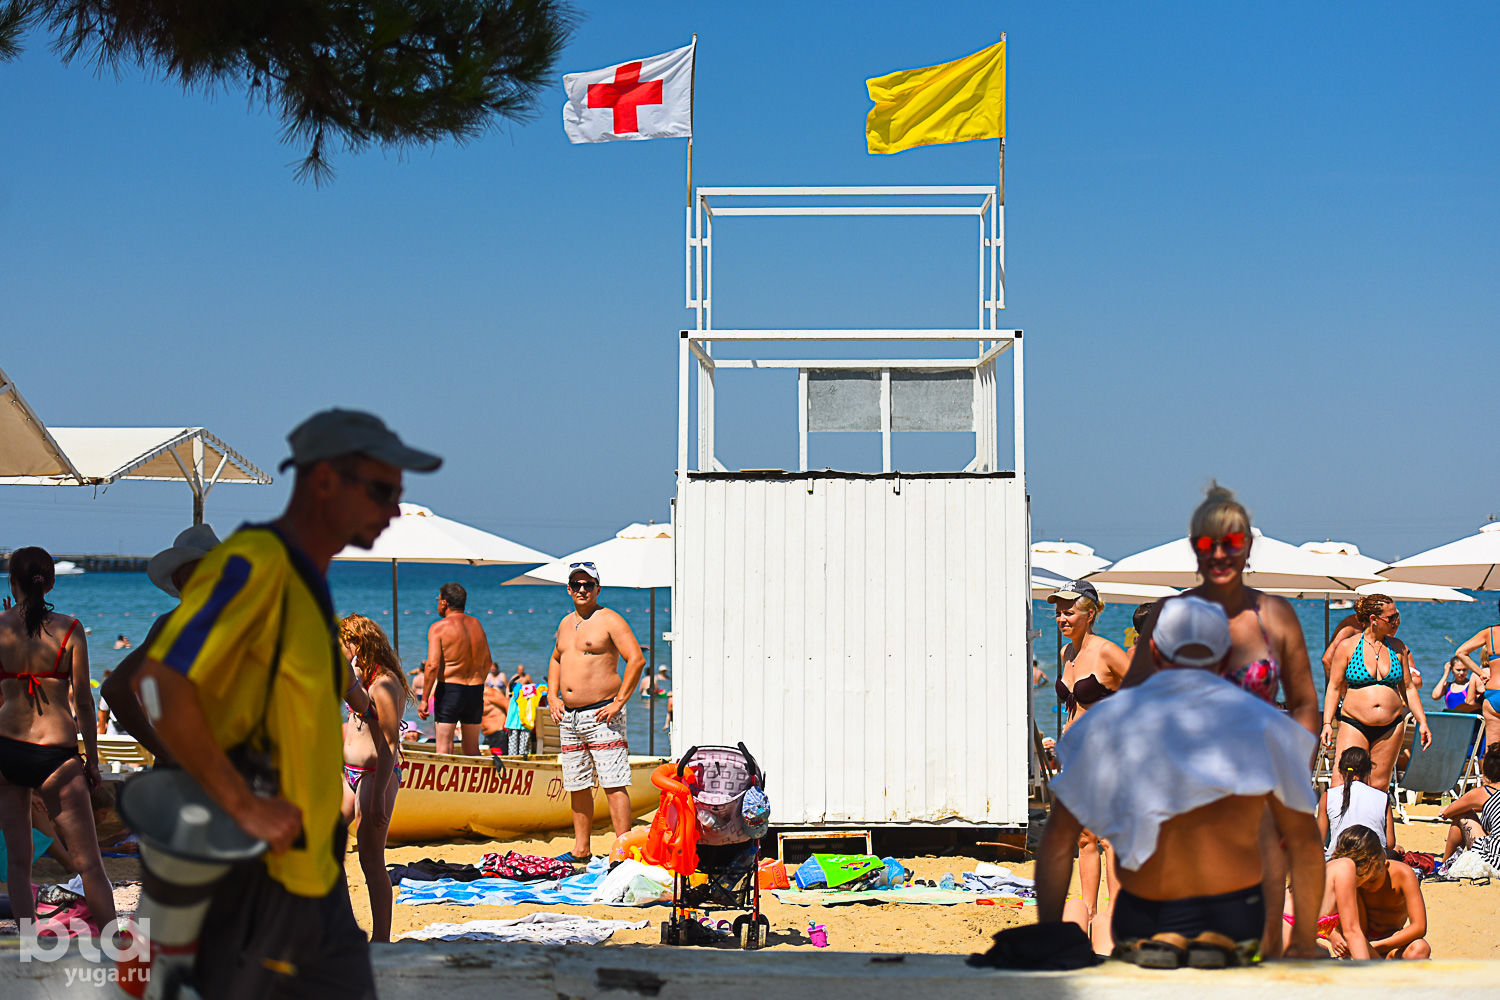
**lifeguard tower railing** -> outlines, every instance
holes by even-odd
[[[1012,351],[1013,471],[1024,481],[1024,399],[1021,330],[998,329],[999,312],[1004,306],[1003,206],[997,205],[996,188],[983,186],[890,187],[699,187],[686,241],[686,307],[695,311],[696,328],[682,331],[679,360],[678,491],[691,471],[724,471],[715,454],[715,373],[721,369],[795,369],[798,374],[799,471],[807,471],[808,433],[866,431],[881,433],[883,471],[891,472],[891,434],[901,431],[972,431],[975,435],[975,457],[964,471],[997,471],[998,444],[996,360]],[[973,217],[976,221],[976,327],[955,329],[715,329],[713,325],[714,218],[801,216]],[[734,358],[714,359],[714,343],[957,342],[976,342],[974,357],[888,360]],[[891,198],[967,199],[968,204],[891,204]],[[697,398],[696,449],[691,439],[690,397],[695,366]],[[864,204],[827,205],[808,202],[837,198],[859,200]],[[780,204],[742,203],[774,197]]]
[[[1004,297],[1003,211],[993,187],[700,187],[688,218],[685,301],[697,318],[679,344],[678,490],[674,503],[676,561],[672,613],[675,712],[671,741],[674,756],[698,744],[746,743],[771,777],[778,826],[1018,826],[1026,824],[1030,664],[1029,515],[1024,479],[1022,331],[998,328]],[[976,325],[958,329],[750,329],[714,326],[714,221],[726,217],[969,216],[974,219]],[[798,443],[796,468],[730,470],[715,449],[716,373],[736,369],[797,372]],[[890,452],[893,434],[926,430],[973,434],[973,455],[960,469],[896,469]],[[848,431],[878,432],[882,447],[879,473],[809,469],[808,435]],[[1011,469],[1000,468],[997,364],[1008,355],[1012,365]],[[870,344],[869,356],[850,358],[850,344]],[[796,352],[796,358],[745,356]]]

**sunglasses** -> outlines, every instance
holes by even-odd
[[[1222,546],[1228,555],[1239,555],[1246,550],[1248,538],[1247,533],[1243,531],[1225,533],[1222,537],[1216,538],[1209,536],[1198,536],[1192,539],[1192,545],[1196,552],[1203,555],[1211,554],[1216,547]]]
[[[1397,612],[1389,615],[1381,616],[1374,616],[1378,619],[1389,624],[1394,624],[1399,622],[1402,616]]]
[[[402,485],[361,477],[345,470],[338,470],[339,476],[349,482],[361,485],[371,501],[380,506],[387,506],[399,504],[404,492]]]
[[[589,580],[582,580],[578,581],[573,581],[568,584],[570,589],[581,592],[587,592],[595,589],[598,585],[595,581]]]

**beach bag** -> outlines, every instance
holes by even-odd
[[[1453,858],[1446,872],[1446,877],[1452,879],[1473,879],[1491,877],[1500,875],[1500,871],[1489,865],[1480,852],[1470,849],[1462,852]]]

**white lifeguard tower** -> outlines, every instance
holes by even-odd
[[[1004,300],[1003,210],[993,186],[927,187],[699,188],[687,223],[687,307],[696,313],[696,328],[682,331],[679,349],[678,477],[674,511],[676,561],[672,608],[675,715],[671,751],[678,756],[694,745],[744,742],[766,769],[776,826],[1023,826],[1027,823],[1030,663],[1029,511],[1024,472],[1022,332],[997,327]],[[962,329],[721,329],[713,326],[714,220],[729,217],[970,216],[976,223],[977,323]],[[718,370],[796,370],[798,445],[795,468],[732,470],[721,465],[715,451],[715,377]],[[897,469],[891,459],[893,434],[934,431],[972,433],[973,457],[960,469]],[[882,459],[879,473],[809,469],[808,436],[828,432],[878,432]],[[1012,366],[1011,469],[1000,468],[997,365],[1008,356]],[[753,357],[754,349],[783,354],[790,343],[805,357]],[[849,344],[870,344],[869,357],[847,358]],[[965,342],[974,349],[960,357],[919,356],[947,353]]]

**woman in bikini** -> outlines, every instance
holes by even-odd
[[[1395,635],[1401,618],[1392,599],[1384,595],[1366,595],[1355,604],[1362,631],[1345,640],[1336,651],[1324,711],[1323,746],[1335,746],[1333,722],[1338,717],[1336,757],[1349,747],[1360,746],[1368,751],[1374,764],[1370,784],[1383,792],[1389,787],[1398,754],[1402,748],[1405,716],[1409,710],[1417,720],[1422,749],[1432,742],[1409,650]],[[1338,785],[1343,778],[1335,772],[1330,784]]]
[[[45,809],[68,848],[73,868],[81,874],[91,921],[102,927],[115,919],[113,891],[105,873],[96,834],[90,792],[100,784],[96,742],[95,712],[90,684],[86,641],[77,620],[54,612],[44,596],[54,587],[53,557],[40,547],[17,549],[10,558],[9,583],[16,605],[0,614],[0,798],[0,821],[7,849],[7,886],[16,918],[35,918],[31,883],[31,794],[38,790]],[[86,756],[77,751],[81,734]]]
[[[1451,823],[1442,860],[1446,861],[1460,850],[1476,849],[1492,867],[1500,868],[1500,744],[1489,746],[1481,761],[1481,784],[1458,798],[1441,810],[1439,817]]]
[[[375,712],[351,715],[345,731],[344,772],[347,786],[342,805],[344,823],[355,822],[359,857],[370,898],[372,918],[371,941],[389,942],[392,914],[392,888],[385,866],[385,848],[390,818],[401,782],[401,720],[411,696],[404,672],[384,632],[370,618],[353,614],[339,621],[340,640]]]
[[[1455,655],[1445,665],[1443,674],[1431,694],[1432,700],[1443,703],[1444,711],[1472,713],[1478,711],[1481,703],[1482,684],[1466,662],[1467,658],[1461,658]]]
[[[1404,862],[1388,860],[1375,832],[1363,826],[1351,826],[1341,834],[1325,872],[1325,894],[1321,912],[1325,919],[1337,915],[1337,925],[1329,928],[1326,942],[1336,957],[1355,959],[1430,959],[1431,949],[1425,938],[1427,927],[1425,903],[1416,873]]]
[[[1095,587],[1086,581],[1073,581],[1046,599],[1055,606],[1057,624],[1068,643],[1063,652],[1063,666],[1055,687],[1058,703],[1068,714],[1064,732],[1092,705],[1116,691],[1123,680],[1129,661],[1123,650],[1112,642],[1094,633],[1094,624],[1104,605]],[[1112,866],[1104,863],[1108,845],[1085,829],[1079,837],[1079,874],[1084,912],[1071,917],[1093,936],[1096,950],[1108,953],[1113,947],[1109,930],[1110,914],[1096,921],[1101,871],[1106,872],[1111,902],[1118,895],[1118,886]]]
[[[1500,625],[1492,625],[1476,634],[1458,648],[1455,655],[1479,678],[1481,703],[1480,710],[1484,725],[1486,746],[1500,745],[1500,670],[1492,669],[1493,661],[1500,661]],[[1478,665],[1469,656],[1477,650],[1480,658]]]

